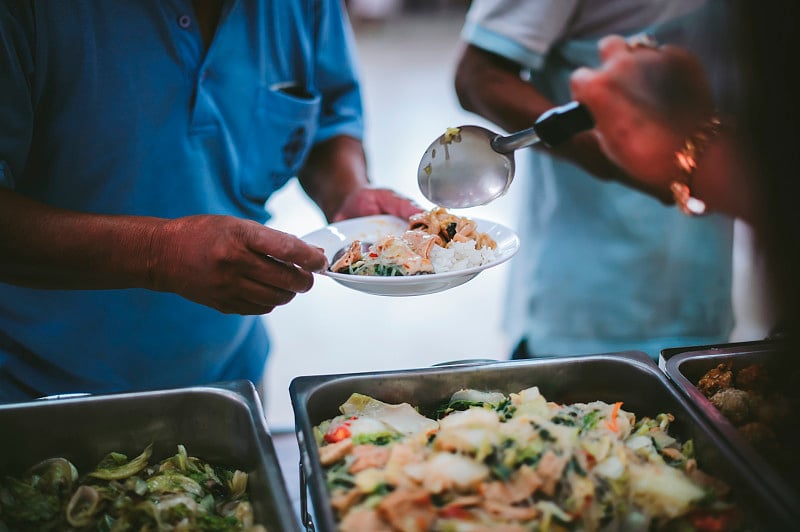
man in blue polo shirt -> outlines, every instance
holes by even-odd
[[[105,392],[191,385],[230,379],[260,381],[270,344],[260,316],[312,287],[312,273],[327,266],[322,252],[293,236],[264,227],[266,199],[295,175],[329,221],[384,212],[405,217],[420,209],[388,190],[369,187],[362,145],[362,111],[349,27],[338,0],[285,1],[251,0],[142,0],[135,2],[36,2],[7,0],[0,4],[0,402],[71,392]]]

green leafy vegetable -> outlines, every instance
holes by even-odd
[[[50,459],[36,465],[19,478],[7,477],[0,479],[0,531],[13,530],[59,531],[66,530],[118,531],[135,530],[264,531],[263,527],[253,523],[252,507],[247,499],[248,476],[245,472],[212,465],[188,454],[184,446],[179,445],[177,454],[154,465],[148,464],[153,449],[151,445],[130,462],[125,454],[114,452],[107,454],[95,469],[82,478],[70,462],[62,458]]]

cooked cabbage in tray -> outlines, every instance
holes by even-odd
[[[142,454],[130,460],[124,454],[113,452],[107,455],[94,470],[81,477],[73,464],[64,458],[51,458],[34,466],[21,476],[0,478],[0,530],[20,531],[25,530],[49,531],[78,530],[119,531],[238,531],[267,532],[264,527],[253,522],[253,511],[247,495],[248,474],[211,464],[189,455],[183,445],[178,445],[178,454],[150,466],[152,446],[148,446]]]
[[[695,461],[692,441],[680,442],[668,433],[673,417],[669,412],[637,420],[635,415],[622,409],[622,403],[559,404],[547,401],[535,387],[510,394],[463,389],[429,417],[408,404],[389,404],[355,393],[340,407],[341,415],[315,426],[315,435],[332,505],[341,531],[426,530],[456,531],[603,530],[724,530],[734,529],[740,518],[736,509],[726,500],[729,490],[724,483],[702,472]]]

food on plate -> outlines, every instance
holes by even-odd
[[[668,432],[673,415],[665,413],[639,419],[619,403],[600,402],[561,404],[547,401],[536,386],[511,394],[471,389],[460,390],[428,417],[407,403],[391,404],[355,392],[340,408],[340,415],[316,425],[314,433],[332,505],[340,531],[371,530],[558,530],[728,530],[741,520],[737,509],[727,501],[729,486],[699,470],[691,440],[681,442]]]
[[[50,458],[35,465],[21,476],[0,478],[0,530],[101,530],[117,531],[177,530],[266,532],[264,526],[254,523],[253,511],[247,495],[248,473],[208,463],[187,453],[184,445],[178,445],[178,454],[150,466],[152,445],[130,461],[126,455],[114,452],[108,454],[92,471],[81,477],[73,464],[65,458]]]
[[[800,394],[796,388],[798,374],[794,372],[775,371],[760,363],[750,363],[738,366],[731,361],[726,361],[707,371],[698,381],[696,385],[712,404],[764,458],[790,479],[791,483],[800,488],[800,468],[797,464],[793,442],[800,429],[796,414],[800,406]]]
[[[443,207],[410,216],[408,228],[402,235],[385,235],[365,250],[360,240],[353,241],[343,255],[331,265],[330,272],[372,276],[403,276],[450,272],[483,265],[495,260],[494,250],[497,244],[488,234],[478,231],[476,222],[466,217],[460,217],[449,213]]]

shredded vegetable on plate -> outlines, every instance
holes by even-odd
[[[385,235],[366,249],[360,240],[353,241],[342,256],[331,265],[331,272],[359,275],[388,277],[442,273],[487,264],[495,259],[493,251],[497,244],[490,236],[477,230],[477,223],[473,220],[448,213],[445,208],[435,208],[429,211],[413,215],[409,219],[408,229],[401,235]]]

